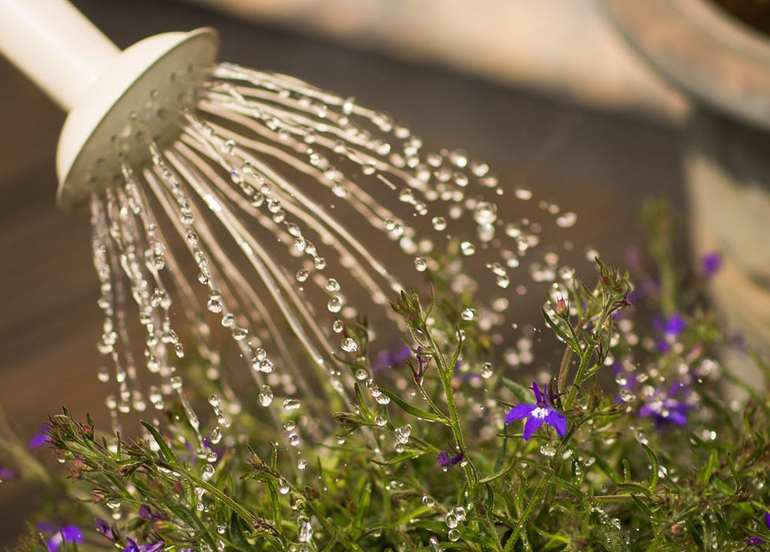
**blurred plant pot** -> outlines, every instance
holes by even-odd
[[[718,251],[724,260],[720,271],[711,279],[710,290],[713,299],[730,324],[743,332],[748,340],[766,351],[770,351],[770,37],[741,23],[710,0],[602,0],[607,14],[624,38],[660,74],[688,97],[692,108],[684,135],[683,164],[690,206],[689,222],[696,256]]]

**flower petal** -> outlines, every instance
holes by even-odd
[[[520,420],[530,415],[531,413],[536,407],[535,405],[523,404],[512,407],[506,417],[505,423],[508,424],[515,420]]]
[[[563,437],[566,433],[567,429],[567,421],[565,417],[561,414],[555,410],[551,409],[545,418],[545,422],[556,430],[559,435]]]
[[[528,418],[524,428],[523,437],[525,441],[529,439],[535,431],[541,427],[544,421],[544,418],[534,417]]]
[[[534,392],[536,398],[536,402],[539,406],[542,402],[542,397],[539,386],[536,382],[533,382],[532,388]]]
[[[765,514],[765,522],[768,529],[770,529],[770,511],[766,511]]]
[[[687,425],[686,411],[683,413],[678,410],[671,410],[665,419],[678,425]]]
[[[31,449],[37,448],[51,441],[51,437],[44,433],[39,433],[31,438],[28,444],[28,448]]]

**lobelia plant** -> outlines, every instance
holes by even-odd
[[[346,365],[355,377],[354,406],[320,389],[318,398],[333,414],[333,420],[284,417],[280,431],[246,409],[233,415],[227,431],[212,430],[205,449],[198,450],[183,404],[167,402],[165,424],[142,423],[147,439],[130,439],[99,432],[90,418],[79,422],[64,409],[29,444],[51,447],[68,472],[50,468],[7,430],[1,440],[2,478],[25,477],[55,487],[58,506],[42,514],[16,550],[233,551],[423,551],[456,550],[508,552],[519,551],[770,550],[769,476],[770,448],[770,394],[754,385],[743,385],[712,357],[729,340],[705,308],[693,285],[684,286],[664,232],[655,234],[651,251],[662,274],[659,280],[645,272],[642,261],[633,262],[639,286],[634,290],[628,273],[597,260],[597,283],[590,288],[576,276],[553,292],[543,308],[544,323],[552,332],[543,345],[564,347],[561,365],[528,387],[516,374],[493,369],[494,353],[471,308],[460,306],[446,283],[436,276],[429,297],[411,289],[402,291],[391,305],[409,329],[402,344],[370,361],[366,322],[348,326],[345,335],[360,345]],[[216,410],[220,401],[205,378],[188,378],[188,399],[193,403],[207,397]],[[748,399],[730,402],[721,395],[724,380],[743,386]],[[710,278],[720,269],[717,253],[704,260],[701,278]],[[657,207],[650,228],[666,228],[666,210]],[[305,428],[301,442],[295,431],[299,423]],[[278,445],[288,437],[293,446]]]

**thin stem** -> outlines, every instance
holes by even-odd
[[[563,389],[565,385],[569,367],[572,357],[573,351],[568,345],[565,349],[561,362],[558,374],[557,384],[559,390]]]
[[[440,416],[449,422],[449,417],[441,410],[431,398],[420,382],[416,382],[416,385],[421,394],[435,414]]]
[[[527,505],[506,544],[503,552],[510,552],[517,541],[528,519],[541,499],[541,497],[554,472],[552,472],[543,476],[530,501]]]
[[[567,412],[571,407],[576,396],[577,390],[582,382],[583,377],[594,351],[595,347],[591,347],[583,355],[571,387],[564,408]]]
[[[446,359],[427,326],[423,326],[422,330],[429,341],[429,344],[433,352],[439,371],[440,380],[442,384],[449,413],[450,425],[458,447],[465,456],[462,466],[472,495],[475,499],[476,493],[477,479],[477,471],[467,453],[467,448],[464,439],[461,427],[453,390],[451,386],[452,368],[448,366]]]

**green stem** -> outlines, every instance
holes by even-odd
[[[475,500],[478,477],[476,469],[468,455],[462,431],[453,391],[451,387],[451,382],[453,369],[449,365],[427,326],[423,326],[422,330],[428,339],[431,348],[434,353],[449,413],[450,425],[458,447],[461,452],[465,455],[464,460],[461,464],[468,483],[471,495]]]
[[[564,410],[567,411],[571,408],[577,392],[578,388],[582,382],[582,379],[587,368],[594,351],[594,347],[590,347],[583,355],[564,406]]]
[[[563,389],[565,385],[569,367],[573,352],[571,348],[568,345],[565,349],[560,366],[558,375],[557,384],[559,390]]]
[[[423,397],[426,401],[433,412],[447,420],[449,420],[449,418],[438,406],[431,398],[420,382],[416,382],[418,389]]]
[[[225,504],[244,520],[252,526],[261,519],[257,515],[251,512],[242,506],[237,502],[225,494],[216,487],[204,480],[200,477],[182,468],[176,466],[166,465],[165,468],[179,473],[196,486],[202,488],[207,492]],[[158,462],[159,466],[162,463]]]
[[[506,544],[503,552],[511,552],[521,533],[527,521],[539,502],[544,491],[554,472],[552,472],[543,476],[530,501],[521,516]]]

